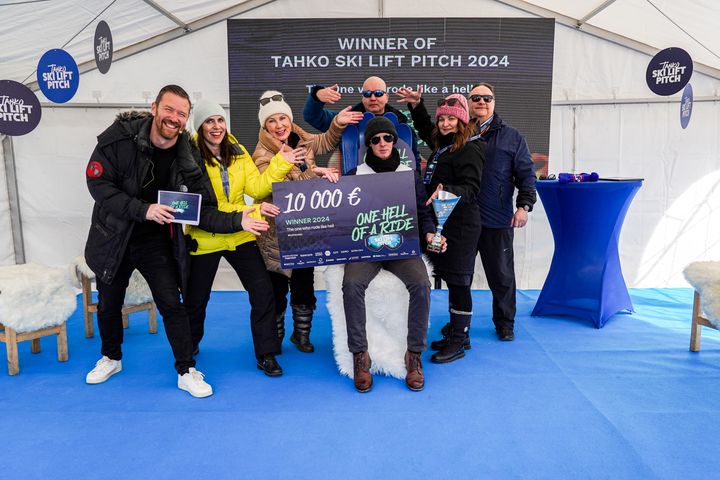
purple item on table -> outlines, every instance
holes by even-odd
[[[562,184],[563,183],[580,182],[594,182],[598,181],[599,175],[595,172],[590,173],[581,173],[577,174],[569,173],[558,173],[558,182]]]

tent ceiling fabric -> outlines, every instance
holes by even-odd
[[[54,0],[43,2],[16,4],[12,2],[0,2],[0,15],[3,19],[4,28],[0,30],[0,79],[10,79],[28,84],[35,80],[34,72],[43,53],[54,48],[60,48],[76,34],[80,32],[64,49],[70,53],[79,64],[93,59],[92,40],[97,22],[104,20],[109,24],[112,32],[115,51],[143,41],[176,28],[177,24],[142,0],[101,1],[77,0]],[[233,6],[249,3],[229,0],[154,0],[157,4],[185,23],[189,23]],[[87,24],[109,6],[93,23]]]
[[[0,43],[3,47],[0,59],[0,78],[32,83],[37,60],[47,50],[60,47],[80,32],[65,48],[80,63],[92,60],[92,37],[96,23],[91,20],[109,6],[97,19],[110,23],[116,51],[177,28],[176,23],[143,0],[104,1],[76,0],[54,0],[34,3],[16,3],[11,1],[0,3],[0,11],[6,27],[0,33]],[[672,46],[681,47],[691,52],[695,61],[720,71],[720,37],[715,24],[720,15],[720,3],[715,0],[695,0],[684,2],[673,0],[557,0],[497,0],[501,3],[536,13],[544,9],[543,15],[552,17],[554,12],[569,19],[580,20],[602,5],[606,7],[588,20],[587,24],[647,45],[658,50]],[[154,0],[153,2],[185,24],[248,2],[224,0]],[[660,11],[677,23],[682,29],[672,23]],[[681,30],[686,30],[697,42]]]
[[[690,0],[683,2],[672,0],[615,0],[585,23],[590,25],[644,44],[659,50],[670,47],[680,47],[690,52],[695,62],[720,70],[720,35],[717,29],[717,20],[720,16],[720,3],[715,0]],[[539,7],[548,11],[544,16],[552,17],[552,12],[577,20],[582,19],[598,7],[606,3],[606,0],[498,0],[503,3],[520,8],[528,7],[529,12],[534,7]],[[673,20],[678,26],[674,25],[667,17]]]
[[[720,4],[715,0],[695,0],[684,2],[665,0],[652,0],[652,3],[671,19],[711,51],[707,50],[681,30],[645,0],[619,0],[592,19],[590,23],[601,28],[632,38],[657,48],[680,47],[690,52],[694,61],[720,70],[720,35],[716,24],[720,18]],[[637,20],[628,22],[628,18]]]

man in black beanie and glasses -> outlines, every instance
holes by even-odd
[[[365,326],[366,322],[365,293],[370,283],[382,269],[390,271],[404,283],[409,293],[407,351],[405,355],[405,364],[407,369],[406,384],[413,392],[424,389],[424,378],[420,354],[426,349],[426,342],[430,301],[430,283],[424,261],[419,257],[373,262],[346,263],[343,281],[343,299],[348,335],[348,348],[353,355],[354,385],[359,392],[367,392],[372,388],[371,361],[368,351],[368,345]],[[395,126],[387,118],[378,116],[368,122],[364,131],[365,144],[368,148],[364,162],[347,174],[357,175],[407,171],[412,169],[400,163],[399,152],[394,146],[398,138]],[[430,209],[426,206],[425,189],[416,173],[415,184],[418,224],[421,233],[428,242],[433,238],[434,226]]]

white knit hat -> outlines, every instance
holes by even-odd
[[[225,110],[218,104],[205,100],[200,100],[193,106],[193,126],[199,133],[202,123],[210,117],[215,116],[221,116],[224,120],[226,116]]]
[[[267,119],[271,116],[278,113],[282,113],[288,116],[291,122],[293,121],[293,117],[291,108],[285,101],[281,92],[272,90],[268,90],[260,96],[260,100],[266,99],[270,100],[264,105],[260,105],[258,116],[261,127],[264,127]],[[280,100],[274,100],[271,98],[277,96],[281,97]]]

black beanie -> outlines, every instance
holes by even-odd
[[[393,143],[397,143],[398,135],[395,126],[388,118],[381,116],[376,116],[367,123],[364,130],[364,138],[366,148],[370,145],[370,139],[379,133],[387,133],[392,134],[394,138]]]

